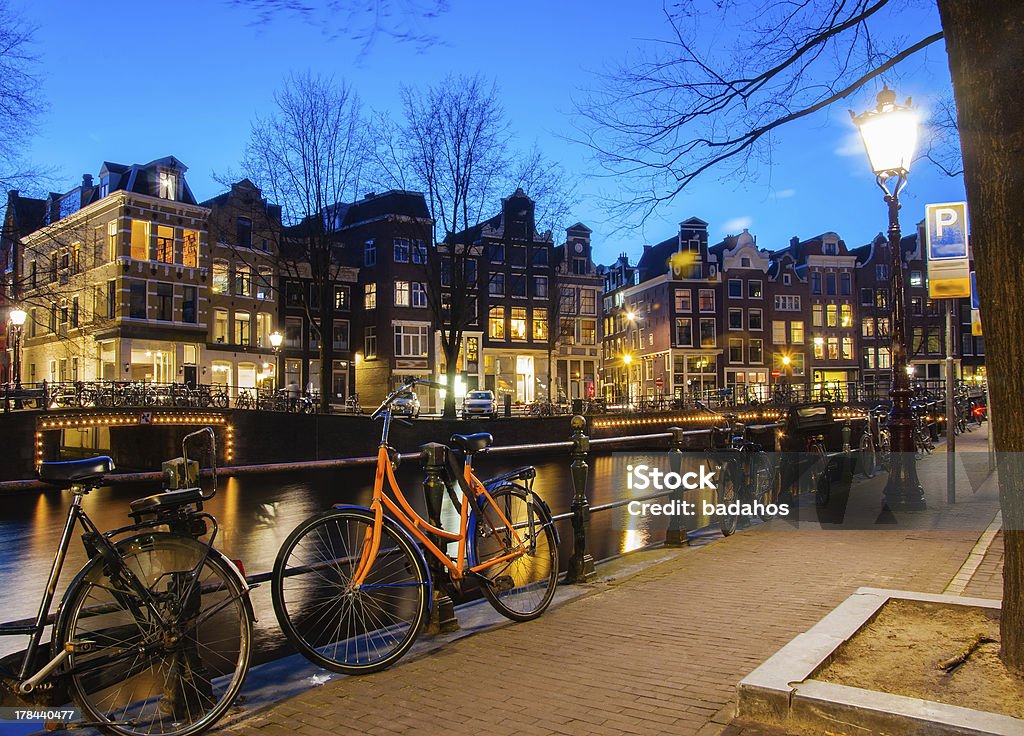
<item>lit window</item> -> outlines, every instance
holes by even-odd
[[[132,259],[139,260],[149,260],[150,238],[150,223],[138,220],[132,220],[131,229],[131,248],[130,253]]]
[[[249,345],[251,341],[251,333],[250,316],[248,312],[235,312],[234,318],[235,320],[235,344],[242,345]]]
[[[772,322],[772,342],[775,344],[786,344],[786,322],[777,320]]]
[[[377,358],[377,343],[376,326],[366,326],[364,333],[364,358],[369,359]]]
[[[748,298],[755,299],[762,299],[762,281],[758,280],[748,280]]]
[[[248,297],[252,295],[252,271],[250,266],[246,264],[237,264],[235,270],[235,294],[238,296]]]
[[[840,326],[845,328],[852,327],[852,306],[848,303],[844,303],[841,305],[840,322]]]
[[[410,283],[407,281],[396,281],[394,291],[394,302],[395,306],[404,307],[408,307],[410,304]]]
[[[197,268],[199,264],[199,232],[192,230],[183,230],[182,264],[187,267]]]
[[[159,197],[163,199],[177,200],[177,176],[174,172],[168,171],[159,171]]]
[[[533,339],[539,341],[546,341],[548,338],[548,318],[547,309],[541,308],[536,308],[532,310],[533,328]]]
[[[376,283],[369,283],[364,285],[364,308],[368,310],[371,309],[375,309],[376,305]]]
[[[515,307],[511,309],[510,329],[510,338],[514,340],[527,340],[527,323],[526,325],[527,309],[520,307]]]
[[[596,320],[590,319],[583,319],[579,321],[580,327],[580,343],[584,345],[592,345],[596,344]]]
[[[812,305],[812,326],[817,327],[824,327],[824,310],[822,304]]]
[[[216,294],[227,294],[229,278],[228,262],[223,259],[215,259],[213,262],[212,285],[212,291]]]
[[[488,328],[488,334],[490,338],[497,339],[505,339],[505,311],[503,307],[491,307],[489,311]]]
[[[345,310],[346,312],[349,308],[350,298],[350,289],[346,286],[341,286],[334,289],[334,309],[337,311]]]
[[[257,271],[256,294],[256,298],[262,300],[268,300],[272,298],[273,280],[273,268],[266,266],[260,266]]]
[[[214,343],[226,343],[228,338],[228,313],[226,309],[214,308],[213,333]]]
[[[803,321],[795,321],[790,323],[791,343],[794,344],[804,344],[804,325]]]
[[[828,337],[827,340],[828,360],[837,360],[839,357],[839,337]]]
[[[828,304],[826,308],[826,326],[833,328],[838,326],[838,309],[836,304]]]
[[[112,261],[116,259],[119,254],[118,251],[118,222],[115,219],[107,224],[107,255],[108,261]]]

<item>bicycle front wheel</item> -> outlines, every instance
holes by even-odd
[[[776,471],[767,454],[762,451],[755,453],[751,461],[752,499],[761,505],[757,514],[762,521],[770,521],[776,514],[775,498],[776,482]]]
[[[742,482],[742,474],[737,464],[730,461],[723,464],[719,473],[717,494],[718,504],[724,512],[719,514],[719,525],[723,536],[730,536],[737,530],[739,519],[739,513],[729,513],[729,507],[739,500],[739,492]]]
[[[875,448],[870,432],[866,431],[860,441],[858,457],[859,461],[859,470],[864,477],[869,479],[874,477],[876,473],[877,462]]]
[[[481,587],[484,595],[496,610],[509,619],[523,621],[534,619],[544,612],[553,598],[558,574],[558,545],[553,522],[546,508],[525,488],[509,483],[488,492],[493,503],[480,496],[480,514],[468,528],[471,548],[471,567],[486,565],[491,561],[502,560],[477,571],[483,579]]]
[[[157,532],[129,539],[118,545],[122,562],[149,592],[158,613],[154,612],[118,573],[111,577],[100,559],[90,562],[66,596],[65,614],[55,640],[62,650],[67,642],[76,642],[67,664],[67,681],[72,695],[90,720],[104,724],[105,730],[126,736],[187,736],[200,733],[221,718],[237,696],[248,671],[252,639],[252,622],[245,601],[246,591],[236,575],[216,553],[208,554],[208,547],[191,539]]]
[[[364,550],[373,537],[374,515],[368,509],[334,509],[311,517],[294,530],[282,546],[275,563],[272,580],[272,599],[277,618],[288,639],[307,659],[327,669],[344,674],[364,674],[380,670],[394,663],[413,645],[428,609],[429,580],[418,554],[406,534],[384,523],[376,556],[363,583],[357,587],[352,582]]]

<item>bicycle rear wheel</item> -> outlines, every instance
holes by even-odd
[[[272,599],[277,618],[288,639],[310,661],[332,671],[348,674],[364,674],[380,670],[395,662],[412,646],[427,613],[430,587],[426,569],[408,536],[384,523],[377,554],[361,587],[351,585],[365,545],[370,543],[374,520],[373,513],[367,509],[332,509],[307,519],[290,534],[278,554],[272,576]]]
[[[719,514],[719,525],[723,536],[729,536],[736,532],[739,521],[739,514],[732,514],[728,512],[728,506],[739,500],[739,492],[742,482],[742,474],[737,464],[731,461],[727,461],[721,467],[719,473],[717,495],[717,503],[725,507],[725,513]]]
[[[238,578],[217,553],[206,555],[208,547],[189,538],[159,533],[131,538],[117,545],[124,564],[150,592],[161,614],[162,622],[123,580],[111,578],[100,559],[90,562],[70,588],[55,641],[62,650],[67,642],[91,642],[90,650],[71,653],[67,664],[69,689],[89,719],[104,724],[105,730],[126,736],[190,736],[211,727],[233,703],[247,675],[252,641],[252,622],[244,600],[246,592]],[[191,585],[193,573],[198,575],[197,585]]]
[[[770,521],[777,513],[768,510],[776,503],[775,493],[776,487],[776,471],[767,454],[762,451],[758,451],[751,460],[751,478],[752,484],[751,495],[753,501],[761,504],[761,509],[757,514],[762,521]]]
[[[538,617],[549,606],[554,594],[558,573],[558,545],[553,523],[546,508],[525,488],[509,483],[489,492],[493,505],[484,496],[479,499],[481,506],[479,518],[475,513],[466,533],[470,540],[470,566],[475,567],[522,550],[523,554],[498,563],[477,572],[482,579],[482,592],[495,609],[505,617],[518,621],[526,621]]]
[[[859,470],[864,477],[870,479],[876,475],[877,459],[874,444],[870,432],[866,431],[862,437],[859,446],[858,460],[859,462]]]

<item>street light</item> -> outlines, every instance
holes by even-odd
[[[23,327],[27,319],[27,314],[22,308],[16,308],[8,313],[10,321],[14,327],[14,343],[13,360],[14,388],[16,392],[20,392],[21,388],[21,359],[20,350]]]
[[[276,330],[269,335],[269,340],[275,356],[275,378],[274,385],[278,385],[278,378],[281,369],[279,355],[281,346],[283,342],[283,335],[278,331]]]
[[[877,183],[885,194],[889,217],[888,240],[890,252],[893,300],[892,309],[892,385],[890,391],[892,402],[888,423],[891,439],[891,459],[888,479],[884,493],[884,504],[891,510],[921,510],[926,506],[923,490],[917,475],[914,453],[914,419],[910,404],[912,393],[905,340],[906,331],[905,292],[900,244],[901,233],[898,218],[900,193],[905,186],[917,143],[918,119],[909,98],[903,106],[896,104],[896,93],[885,86],[877,97],[877,107],[858,116],[851,111],[851,117],[861,136]],[[886,183],[895,178],[895,186],[890,190]]]

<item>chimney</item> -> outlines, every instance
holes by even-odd
[[[93,187],[93,178],[91,174],[83,174],[82,179],[82,190]]]
[[[795,236],[793,236],[790,241],[790,245],[792,249],[799,245],[799,237]]]

